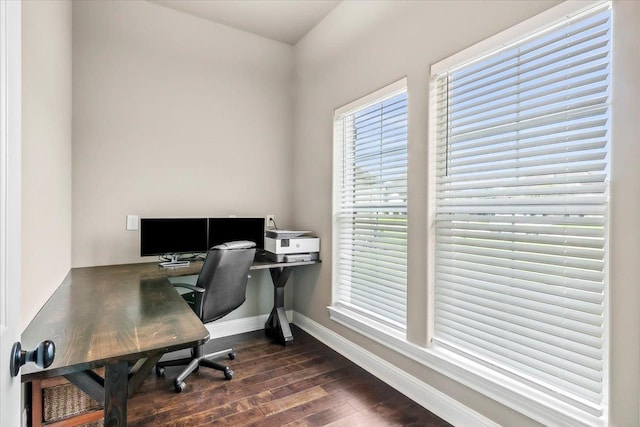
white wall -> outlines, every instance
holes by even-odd
[[[426,339],[427,311],[427,194],[428,88],[430,65],[555,5],[558,1],[433,1],[423,2],[377,1],[373,2],[343,2],[295,47],[295,72],[294,161],[296,178],[294,189],[294,226],[317,231],[322,239],[321,268],[296,271],[295,310],[372,352],[500,424],[518,426],[536,425],[533,421],[330,320],[326,306],[331,304],[332,148],[332,116],[335,109],[403,77],[408,76],[409,118],[409,182],[408,337],[413,342],[424,343]],[[640,169],[634,165],[640,157],[637,139],[640,113],[638,79],[640,3],[617,1],[614,8],[615,31],[614,36],[614,91],[612,161],[611,300],[611,425],[620,426],[638,425],[638,392],[640,355],[638,327],[640,323],[637,306],[640,299],[638,288],[640,249],[639,197]]]
[[[21,306],[23,330],[37,312],[63,280],[71,266],[71,78],[72,47],[71,30],[72,10],[71,2],[22,2],[22,252],[22,291]]]
[[[139,232],[125,230],[126,214],[136,214],[142,217],[255,216],[274,214],[279,225],[291,222],[291,172],[293,47],[198,18],[147,1],[105,2],[73,2],[73,230],[72,267],[151,261],[139,258]]]
[[[640,426],[639,408],[640,386],[640,227],[640,169],[637,164],[640,159],[640,59],[640,2],[614,0],[613,14],[612,115],[610,232],[609,301],[610,385],[610,426]]]

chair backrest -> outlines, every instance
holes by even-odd
[[[202,304],[201,320],[205,323],[221,318],[240,306],[245,301],[246,287],[248,280],[248,273],[254,259],[255,251],[255,243],[247,241],[234,241],[212,247],[208,252],[201,271],[197,280],[196,286],[205,289]]]

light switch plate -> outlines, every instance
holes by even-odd
[[[138,215],[127,215],[126,226],[126,230],[130,231],[134,231],[138,230],[138,219],[139,219]]]

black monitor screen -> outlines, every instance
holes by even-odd
[[[256,249],[263,249],[264,245],[265,223],[264,218],[209,218],[209,239],[208,246],[212,247],[219,244],[232,241],[245,240],[256,242]]]
[[[207,218],[188,218],[180,219],[176,218],[148,219],[143,218],[140,223],[141,243],[141,256],[190,253],[207,252]]]

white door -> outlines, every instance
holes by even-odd
[[[0,0],[0,415],[0,427],[15,427],[21,425],[21,389],[19,376],[11,377],[9,368],[11,350],[13,343],[20,340],[20,199],[20,136],[21,86],[20,82],[21,42],[21,3],[15,0]]]

